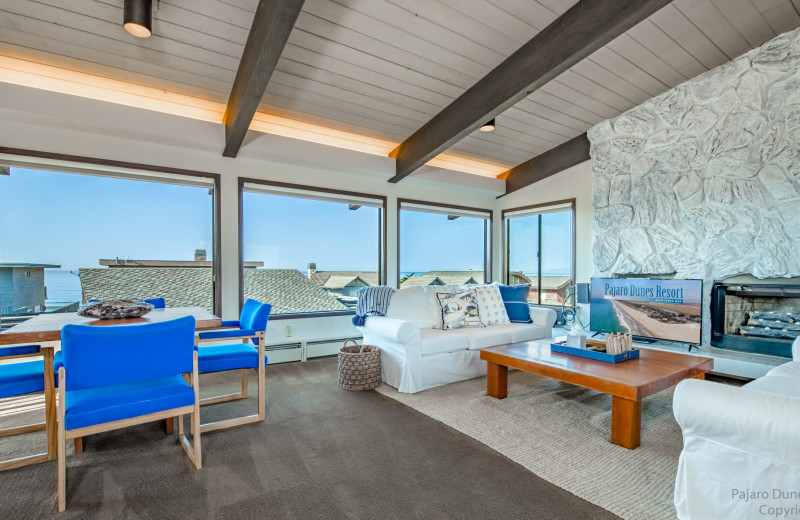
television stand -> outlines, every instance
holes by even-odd
[[[650,344],[655,343],[659,340],[653,338],[634,335],[632,337],[633,341],[635,341],[641,343]]]

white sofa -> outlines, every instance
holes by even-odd
[[[441,308],[435,293],[447,292],[454,293],[460,291],[460,286],[442,286],[412,287],[400,289],[394,293],[386,317],[368,317],[364,326],[359,328],[363,336],[363,343],[379,346],[382,350],[382,381],[405,393],[414,393],[430,388],[486,375],[486,362],[480,359],[479,351],[484,348],[511,343],[551,337],[556,315],[554,310],[547,308],[531,308],[532,324],[513,323],[449,330],[441,330]]]
[[[796,507],[800,502],[796,495],[800,490],[800,379],[800,338],[793,343],[793,361],[772,369],[768,374],[741,387],[698,380],[683,381],[676,388],[673,407],[675,416],[683,431],[684,447],[680,456],[674,499],[678,518],[683,520],[784,517],[778,508]],[[776,498],[774,489],[796,494],[794,497]]]

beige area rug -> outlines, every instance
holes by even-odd
[[[611,396],[520,371],[510,371],[508,399],[500,400],[485,396],[486,377],[448,385],[409,395],[383,384],[378,391],[454,428],[487,445],[541,477],[576,495],[626,519],[639,520],[674,519],[673,493],[679,455],[682,448],[682,434],[672,412],[673,388],[644,399],[641,446],[634,451],[610,444]]]

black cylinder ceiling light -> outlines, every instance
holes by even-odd
[[[152,32],[152,0],[124,0],[124,27],[126,31],[134,36],[141,38],[146,38],[151,36]]]
[[[480,131],[485,132],[490,132],[494,130],[495,128],[495,118],[492,118],[492,119],[485,123],[480,127]]]

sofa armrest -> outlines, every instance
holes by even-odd
[[[530,307],[530,316],[534,323],[534,324],[543,326],[547,328],[552,328],[555,323],[557,317],[556,313],[553,309],[544,307]]]
[[[792,347],[793,361],[800,361],[800,337],[799,337],[794,340]]]
[[[685,380],[678,385],[675,391],[673,402],[674,415],[683,432],[685,443],[692,437],[707,439],[717,444],[786,464],[800,465],[800,450],[796,449],[797,433],[800,429],[800,399],[784,395],[700,380]]]
[[[391,318],[375,316],[371,316],[366,319],[365,325],[357,328],[364,337],[378,337],[393,343],[405,344],[420,341],[420,329],[418,325],[412,322]]]

